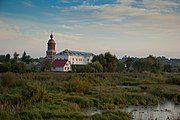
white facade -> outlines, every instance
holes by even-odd
[[[55,59],[62,60],[66,60],[70,61],[71,65],[85,65],[89,63],[90,63],[93,58],[94,54],[85,52],[73,51],[69,50],[65,49],[67,50],[61,52],[57,54],[56,53]]]

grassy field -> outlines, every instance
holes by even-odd
[[[41,73],[28,73],[22,74],[8,73],[0,74],[0,119],[11,119],[15,120],[24,119],[55,119],[66,120],[70,119],[77,120],[130,120],[132,116],[127,113],[116,111],[115,112],[115,108],[121,108],[126,107],[130,105],[142,105],[146,106],[151,105],[155,105],[167,99],[173,101],[177,104],[180,104],[180,75],[164,74],[140,73],[71,73],[59,73],[43,72]],[[81,111],[86,108],[95,107],[102,110],[107,110],[102,114],[96,114],[91,116],[87,116],[87,115]]]

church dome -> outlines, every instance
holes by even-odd
[[[55,41],[53,39],[53,35],[51,33],[50,37],[50,41],[49,39],[48,43],[55,43]]]

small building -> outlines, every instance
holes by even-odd
[[[66,72],[71,71],[71,66],[70,61],[66,60],[54,60],[52,64],[51,71],[59,71]]]

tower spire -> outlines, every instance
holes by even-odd
[[[46,57],[49,59],[54,59],[55,53],[56,55],[55,47],[56,43],[55,42],[53,39],[53,36],[51,32],[50,39],[47,44],[48,44],[46,53]]]
[[[51,32],[50,38],[51,38],[52,40],[53,36]]]

